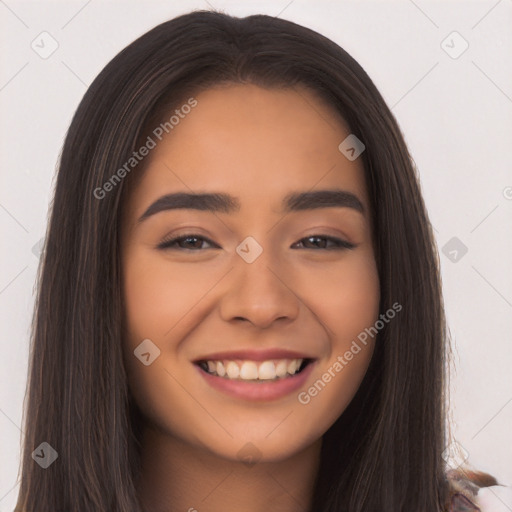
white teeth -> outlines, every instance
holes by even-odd
[[[269,360],[260,362],[250,361],[236,361],[232,360],[216,361],[205,361],[202,365],[203,369],[208,371],[211,374],[229,379],[238,380],[273,380],[292,376],[297,373],[303,362],[303,359],[281,359],[279,360]]]
[[[273,362],[271,361],[265,361],[260,365],[259,370],[259,379],[262,380],[267,380],[274,379],[276,376],[275,366]]]
[[[258,366],[253,362],[252,362],[247,361],[242,364],[240,371],[240,377],[245,380],[251,380],[258,379]]]
[[[297,368],[296,364],[296,360],[293,360],[288,364],[287,371],[290,374],[294,374]]]
[[[278,362],[276,366],[276,375],[279,377],[284,377],[287,373],[287,364],[286,360],[282,360]]]
[[[216,364],[216,371],[217,375],[223,377],[226,373],[224,366],[222,362],[218,361]]]
[[[240,368],[235,362],[231,361],[227,363],[226,370],[227,376],[231,379],[235,379],[239,377],[240,372]]]

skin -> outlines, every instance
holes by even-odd
[[[317,360],[306,385],[300,390],[306,390],[326,372],[365,328],[374,324],[379,315],[379,282],[372,243],[370,213],[361,158],[349,162],[337,147],[351,133],[345,123],[333,110],[307,89],[265,89],[255,85],[235,85],[211,88],[195,96],[199,104],[148,154],[147,169],[127,200],[122,232],[123,289],[126,312],[126,334],[123,347],[130,389],[145,418],[141,478],[137,485],[141,500],[150,512],[180,510],[217,512],[236,509],[252,512],[309,510],[323,435],[345,410],[364,377],[374,349],[373,339],[306,405],[299,403],[296,392],[276,400],[255,402],[229,396],[210,387],[191,362],[201,355],[228,350],[278,347],[312,354]],[[226,192],[240,199],[241,209],[231,214],[182,209],[164,211],[137,222],[148,206],[165,193],[178,192]],[[347,207],[330,207],[280,214],[281,200],[287,193],[338,188],[355,193],[365,208],[364,214]],[[144,366],[133,352],[143,339],[150,339],[162,351],[152,364]],[[264,250],[250,265],[234,250],[248,236],[253,236]],[[162,240],[187,234],[205,237],[216,244],[193,239],[169,249],[156,249]],[[353,249],[332,250],[332,242],[307,238],[317,235],[331,236],[357,244]],[[257,450],[258,463],[250,466],[240,460],[239,450],[250,442]]]

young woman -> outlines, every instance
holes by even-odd
[[[127,47],[108,64],[88,90],[75,115],[64,143],[41,270],[30,368],[21,485],[16,512],[52,511],[56,512],[271,511],[373,512],[478,510],[478,489],[498,484],[493,477],[463,468],[448,472],[443,457],[447,445],[445,372],[448,350],[436,247],[413,165],[397,123],[368,75],[342,48],[317,33],[288,21],[262,15],[239,18],[213,12],[193,12],[159,25]]]

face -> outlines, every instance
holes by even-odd
[[[123,280],[126,320],[123,348],[130,389],[148,424],[174,440],[234,461],[250,454],[264,461],[282,460],[317,442],[349,404],[364,377],[374,349],[372,337],[361,343],[361,334],[379,318],[379,283],[372,244],[370,213],[361,158],[350,161],[337,148],[350,133],[344,121],[308,89],[265,89],[252,85],[231,85],[209,89],[195,96],[197,103],[173,128],[150,152],[146,170],[127,200],[122,233]],[[161,197],[176,194],[226,194],[211,201]]]

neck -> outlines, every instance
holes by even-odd
[[[319,468],[321,439],[285,460],[270,462],[261,461],[251,465],[238,460],[225,459],[201,447],[191,445],[153,429],[145,428],[142,444],[141,477],[137,484],[140,500],[146,512],[169,512],[173,511],[194,512],[222,512],[239,509],[245,512],[283,512],[310,511],[315,479]]]

